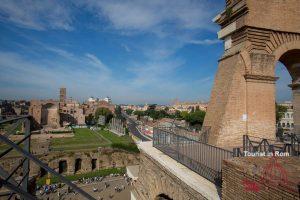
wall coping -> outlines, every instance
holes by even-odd
[[[220,199],[220,197],[218,193],[218,187],[214,184],[198,174],[191,170],[186,167],[168,156],[152,146],[152,141],[149,141],[145,142],[139,142],[138,147],[141,151],[149,156],[168,171],[178,178],[187,185],[199,193],[204,197],[208,199]]]

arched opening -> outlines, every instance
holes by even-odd
[[[276,110],[276,136],[282,139],[287,135],[294,134],[292,133],[300,134],[300,49],[294,49],[285,52],[280,56],[276,65],[276,69],[275,71],[276,75],[279,79],[276,84],[276,103],[277,101]]]
[[[40,177],[42,177],[46,175],[47,173],[47,172],[44,168],[40,167]]]
[[[92,167],[92,170],[95,170],[97,165],[97,159],[92,159],[91,163]]]
[[[67,161],[66,160],[63,160],[59,161],[59,172],[60,174],[68,172],[67,171]]]
[[[171,200],[173,199],[169,197],[169,196],[165,194],[161,194],[157,196],[156,196],[155,200]]]
[[[82,165],[81,167],[82,163],[82,159],[79,158],[75,160],[75,173],[79,171],[80,170],[81,170]]]

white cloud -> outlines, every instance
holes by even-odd
[[[131,52],[131,50],[127,45],[123,44],[121,45],[125,50],[127,52]]]
[[[101,60],[94,55],[89,53],[86,53],[85,55],[88,59],[89,63],[90,63],[94,66],[95,66],[102,70],[106,72],[109,72],[109,70],[107,66],[103,64]]]
[[[73,54],[65,50],[55,47],[47,46],[43,44],[40,43],[45,49],[52,52],[57,54],[58,55],[63,57],[69,59],[75,58]]]
[[[189,30],[198,29],[212,29],[211,20],[216,11],[218,6],[207,0],[201,0],[197,1],[189,0],[184,1],[178,0],[168,1],[170,0],[153,0],[149,1],[133,0],[119,0],[105,1],[89,0],[82,2],[91,10],[101,18],[105,17],[112,25],[116,29],[126,31],[144,31],[156,33],[165,32],[165,28],[171,26],[176,29],[185,29]]]
[[[188,42],[192,44],[205,45],[210,45],[214,44],[221,43],[221,40],[216,39],[210,40],[212,39],[206,39],[202,40],[192,40]]]
[[[132,63],[128,69],[128,77],[124,78],[120,75],[120,66],[117,72],[95,54],[89,53],[78,55],[64,49],[54,46],[48,46],[37,41],[31,41],[38,47],[58,55],[57,59],[51,60],[46,58],[28,61],[22,54],[0,52],[0,68],[7,72],[0,75],[0,80],[10,87],[0,87],[0,95],[4,95],[9,91],[14,91],[18,96],[21,88],[14,88],[7,83],[16,82],[25,91],[30,92],[27,96],[35,96],[39,94],[41,99],[50,94],[56,94],[57,88],[63,85],[67,87],[73,97],[82,98],[92,95],[94,96],[109,95],[123,102],[139,103],[144,102],[160,102],[180,96],[190,96],[196,98],[203,93],[208,93],[208,91],[200,91],[200,85],[206,83],[207,79],[183,81],[176,73],[185,62],[183,59],[179,59],[174,56],[178,49],[189,43],[210,45],[216,42],[208,39],[202,41],[192,40],[204,30],[213,30],[211,19],[218,8],[212,6],[211,1],[201,0],[197,1],[191,0],[182,1],[178,0],[169,1],[165,0],[154,0],[148,1],[134,0],[130,1],[126,0],[99,1],[89,0],[75,3],[77,7],[85,11],[88,10],[99,17],[99,23],[94,26],[103,26],[103,19],[110,23],[109,31],[113,30],[120,34],[133,33],[130,37],[140,34],[141,38],[136,44],[130,43],[130,39],[125,42],[121,41],[120,45],[128,52],[136,51],[145,56],[140,61],[130,60],[124,60],[124,68],[128,67],[128,63]],[[24,0],[20,2],[21,6],[17,6],[18,1],[6,1],[0,5],[1,20],[12,22],[19,26],[37,30],[54,29],[72,30],[72,18],[75,14],[71,7],[55,1],[32,2],[27,5]],[[190,87],[197,85],[200,92],[189,94]],[[32,88],[40,89],[40,93],[34,92]],[[33,51],[34,47],[29,49]]]
[[[71,10],[60,1],[53,0],[45,1],[21,0],[2,0],[0,6],[0,20],[5,21],[12,22],[18,26],[36,30],[56,29],[71,30],[73,29],[71,24],[72,24]]]

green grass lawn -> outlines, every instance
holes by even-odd
[[[84,150],[88,150],[95,149],[99,147],[111,146],[113,148],[121,149],[132,152],[139,152],[139,151],[132,139],[127,135],[120,137],[108,131],[104,130],[97,131],[93,131],[87,128],[78,128],[74,130],[74,137],[70,138],[55,138],[51,139],[51,146],[52,150],[57,151],[67,151]]]
[[[107,169],[103,169],[91,172],[80,174],[70,175],[65,177],[69,180],[72,181],[73,181],[77,180],[81,178],[89,178],[99,176],[106,176],[112,174],[124,174],[125,172],[125,168],[109,168]],[[44,185],[46,180],[46,176],[44,176],[37,181],[37,185],[42,186],[40,185]],[[55,177],[51,177],[51,184],[58,183],[60,182],[60,179],[58,177],[54,176]]]
[[[109,143],[99,135],[99,133],[91,131],[90,129],[86,128],[77,128],[79,129],[74,129],[74,137],[66,138],[55,138],[51,139],[51,146],[52,150],[69,150],[88,149],[95,149],[98,147],[105,146],[109,146]]]
[[[98,131],[102,136],[111,142],[111,144],[110,146],[114,148],[122,149],[133,152],[137,152],[138,153],[139,151],[136,145],[133,140],[132,140],[130,136],[127,135],[123,136],[118,136],[108,131],[104,130],[99,130],[101,131]]]

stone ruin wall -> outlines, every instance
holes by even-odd
[[[51,152],[42,156],[38,156],[43,162],[49,164],[47,165],[58,172],[59,172],[59,161],[67,161],[67,171],[63,174],[70,175],[75,174],[75,165],[76,159],[81,159],[81,169],[77,173],[84,173],[107,168],[118,167],[123,167],[131,165],[135,165],[139,164],[140,157],[138,153],[130,153],[125,151],[108,148],[103,148],[99,151],[79,152]],[[22,161],[22,157],[12,157],[4,158],[0,160],[0,165],[8,172],[12,171],[14,167],[18,163]],[[30,162],[30,176],[38,175],[41,171],[41,168],[32,162]],[[96,164],[95,169],[92,170],[92,159],[96,159]],[[20,169],[18,173],[21,173],[21,169]]]
[[[187,199],[192,200],[201,200],[206,198],[196,191],[187,185],[172,173],[168,171],[161,165],[156,161],[146,154],[141,152],[140,166],[139,177],[137,181],[138,182],[134,182],[134,188],[133,193],[137,199],[142,200],[157,199],[158,195],[162,194],[166,195],[172,199],[177,200]]]

